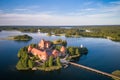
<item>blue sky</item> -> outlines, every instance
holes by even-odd
[[[0,25],[119,25],[120,23],[120,0],[0,0]]]

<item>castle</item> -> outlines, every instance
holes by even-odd
[[[55,49],[51,49],[52,45],[52,42],[48,41],[45,41],[43,38],[38,44],[38,48],[33,48],[33,47],[29,45],[28,49],[28,53],[32,53],[34,56],[38,56],[42,61],[44,61],[48,60],[49,56],[53,56],[55,58],[59,56],[65,56],[66,54],[65,55],[66,49],[63,45],[60,50],[61,51],[59,51]]]

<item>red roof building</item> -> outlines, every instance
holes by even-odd
[[[31,46],[28,47],[28,53],[32,53],[34,56],[38,56],[41,60],[46,61],[48,59],[48,57],[52,55],[55,58],[59,56],[64,56],[66,51],[66,48],[63,46],[61,48],[59,52],[58,50],[55,49],[55,50],[51,50],[51,49],[48,50],[47,49],[50,48],[51,45],[51,42],[50,41],[46,41],[42,39],[38,45],[39,49],[36,48],[34,48]],[[47,51],[46,50],[47,50]]]
[[[28,48],[28,52],[33,54],[34,56],[38,56],[41,60],[46,61],[48,59],[48,55],[46,51],[42,51],[38,49],[34,48],[33,49],[30,45]]]
[[[60,54],[60,52],[59,51],[55,49],[56,50],[53,50],[52,54],[54,58],[58,57]]]
[[[51,42],[50,41],[46,41],[43,39],[39,42],[38,46],[39,48],[44,49],[49,48],[51,46]]]

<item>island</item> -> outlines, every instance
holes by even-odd
[[[5,40],[9,40],[22,41],[28,41],[32,39],[32,37],[28,35],[24,34],[25,35],[19,35],[13,36],[9,36],[6,38],[0,38],[0,39]]]
[[[61,68],[66,66],[66,64],[73,59],[77,58],[88,52],[88,49],[82,45],[78,47],[68,46],[67,45],[67,41],[65,40],[60,39],[52,41],[47,41],[43,39],[37,44],[31,44],[22,48],[19,50],[17,55],[19,59],[18,63],[16,65],[16,69],[19,70],[34,70],[51,71],[61,69]]]
[[[33,38],[31,36],[24,34],[26,35],[22,35],[12,36],[13,38],[13,40],[23,40],[24,41],[31,40]]]

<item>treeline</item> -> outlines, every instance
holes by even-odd
[[[88,29],[92,32],[86,33],[88,32],[78,33],[82,36],[83,36],[87,37],[85,36],[90,37],[97,37],[108,38],[115,41],[120,41],[120,25],[119,27],[117,26],[113,26],[109,27],[94,27],[88,28],[87,26],[87,30]]]
[[[33,26],[28,27],[27,25],[27,27],[23,26],[0,26],[0,30],[10,30],[8,31],[13,30],[15,30],[23,32],[37,32],[38,28]]]
[[[82,47],[75,47],[69,46],[71,47],[67,47],[67,53],[72,56],[73,55],[80,55],[88,53],[88,49],[86,47],[80,48]]]
[[[67,37],[81,37],[79,36],[88,37],[99,37],[106,38],[116,41],[120,41],[120,26],[95,26],[91,27],[93,26],[87,26],[89,27],[85,26],[81,27],[82,26],[78,27],[80,26],[71,26],[71,28],[66,28],[54,27],[50,26],[52,27],[38,27],[40,26],[34,27],[23,27],[25,26],[21,27],[13,27],[7,26],[5,27],[0,27],[0,30],[17,30],[23,32],[37,32],[38,29],[40,29],[40,32],[44,33],[48,33],[49,36],[54,35],[58,35],[63,34]],[[91,32],[86,32],[86,30],[88,30]]]

